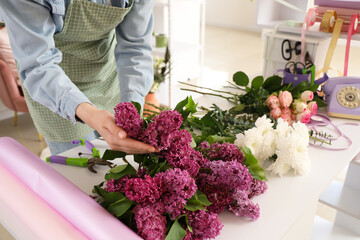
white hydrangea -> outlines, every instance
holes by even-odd
[[[293,126],[289,126],[287,122],[280,118],[279,117],[276,129],[273,129],[273,123],[265,115],[255,121],[255,127],[244,132],[244,134],[237,134],[235,143],[238,147],[247,146],[251,150],[254,156],[258,159],[260,164],[262,164],[264,160],[268,159],[276,153],[277,155],[277,159],[268,169],[277,175],[281,176],[287,173],[293,168],[295,174],[303,175],[309,171],[310,167],[310,159],[308,155],[308,147],[309,135],[308,130],[305,124],[298,122],[293,124]]]

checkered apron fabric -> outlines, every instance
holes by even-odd
[[[117,76],[114,49],[116,44],[115,27],[120,24],[131,8],[132,0],[129,8],[122,8],[103,5],[91,2],[87,0],[71,0],[67,10],[64,26],[62,31],[54,35],[55,45],[63,54],[63,60],[59,65],[71,80],[90,100],[96,107],[103,110],[107,110],[113,113],[115,105],[119,103],[120,97],[119,85]],[[56,142],[66,142],[84,137],[94,130],[85,124],[79,123],[74,124],[70,121],[61,117],[44,106],[31,99],[26,89],[24,93],[31,116],[38,131],[41,134],[47,139]]]

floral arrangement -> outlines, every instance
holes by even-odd
[[[311,101],[314,97],[314,92],[307,90],[302,92],[300,98],[293,100],[292,94],[287,91],[280,91],[279,96],[275,93],[269,96],[266,102],[270,110],[270,116],[276,119],[281,118],[288,122],[291,126],[292,121],[299,121],[306,124],[310,121],[311,116],[316,115],[318,108],[317,101]]]
[[[206,92],[185,88],[181,88],[184,90],[203,94],[216,96],[224,98],[235,106],[228,111],[234,115],[239,114],[246,114],[256,121],[256,119],[265,115],[273,117],[275,120],[281,117],[290,124],[293,121],[300,121],[306,124],[310,119],[311,114],[316,114],[317,108],[326,106],[323,100],[318,95],[313,93],[318,89],[319,85],[303,81],[294,87],[292,84],[282,84],[282,78],[278,76],[272,76],[265,79],[261,76],[257,76],[250,82],[249,77],[243,72],[236,72],[233,76],[233,82],[229,82],[229,86],[225,86],[235,91],[230,91],[216,90],[204,87],[197,86],[182,82],[182,84],[209,90],[213,92]]]
[[[309,131],[305,124],[304,124],[299,121],[290,125],[289,125],[287,121],[282,118],[278,119],[275,129],[273,124],[270,119],[263,116],[254,123],[256,127],[239,134],[236,137],[235,144],[239,147],[245,146],[249,148],[257,159],[262,163],[266,160],[273,157],[275,155],[277,160],[267,169],[280,176],[287,174],[292,168],[296,174],[302,175],[306,173],[310,170],[310,157],[309,159],[307,148],[309,144]]]
[[[218,215],[225,208],[237,215],[252,220],[258,219],[260,214],[260,207],[251,201],[252,198],[265,192],[267,188],[264,172],[248,147],[239,148],[228,142],[224,143],[203,141],[197,145],[190,131],[184,129],[187,120],[192,118],[191,113],[195,109],[191,98],[187,98],[185,105],[183,101],[177,106],[177,110],[166,110],[157,115],[151,117],[141,118],[139,103],[121,103],[116,106],[115,111],[116,124],[124,129],[130,137],[157,147],[161,152],[152,154],[134,155],[135,162],[139,164],[137,169],[130,165],[125,158],[125,153],[108,150],[104,155],[107,159],[122,158],[128,163],[111,168],[105,177],[106,181],[94,187],[94,191],[101,197],[99,201],[106,209],[145,239],[205,239],[214,238],[219,235],[222,228]]]

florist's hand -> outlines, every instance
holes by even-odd
[[[128,154],[139,154],[152,153],[157,151],[154,147],[148,144],[143,143],[130,138],[127,138],[124,130],[115,124],[115,117],[109,112],[104,110],[100,110],[88,103],[81,103],[76,110],[76,115],[85,123],[99,132],[99,134],[103,137],[110,147],[110,148],[114,150],[126,152]]]

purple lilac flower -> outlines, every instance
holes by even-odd
[[[188,211],[187,213],[189,225],[192,227],[193,233],[192,233],[190,238],[186,236],[188,239],[197,240],[207,239],[214,238],[219,235],[221,230],[223,226],[220,220],[219,219],[217,214],[209,212],[203,210],[199,210],[194,212]]]
[[[219,160],[217,161],[211,161],[203,165],[206,168],[210,168],[212,173],[204,176],[208,183],[211,183],[211,185],[220,189],[237,189],[245,191],[249,191],[253,179],[248,170],[244,165],[235,160],[227,162]]]
[[[153,203],[155,204],[143,205],[139,204],[133,209],[134,217],[136,224],[137,229],[140,236],[147,240],[161,240],[165,239],[167,230],[166,225],[166,218],[167,217],[163,216],[164,210],[162,203]]]
[[[260,214],[260,210],[259,205],[254,203],[249,200],[248,195],[245,191],[238,190],[233,193],[234,203],[229,206],[229,210],[233,212],[237,216],[244,217],[248,217],[253,221],[257,220],[259,218]]]
[[[239,150],[235,144],[233,144],[226,142],[221,144],[216,142],[214,143],[210,146],[207,142],[204,142],[200,144],[199,148],[201,149],[205,149],[206,156],[211,160],[218,160],[229,161],[236,160],[241,163],[243,162],[245,157],[244,157],[243,153]]]
[[[251,187],[248,193],[248,197],[249,199],[255,196],[257,196],[264,193],[268,188],[268,187],[265,180],[261,181],[256,179],[253,179]]]
[[[135,139],[139,139],[139,138],[142,134],[143,121],[136,108],[132,103],[128,102],[123,102],[121,103],[120,103],[114,108],[115,112],[115,120],[116,124],[122,128],[126,133],[128,137]]]
[[[179,129],[182,123],[182,118],[179,112],[175,111],[168,110],[162,112],[158,115],[153,118],[151,124],[150,122],[145,132],[143,137],[143,141],[149,144],[159,148],[161,150],[166,149],[168,141],[167,140],[169,134]]]
[[[152,178],[148,175],[147,175],[143,178],[145,179],[139,178],[135,178],[129,179],[126,183],[124,190],[126,197],[128,197],[131,201],[135,201],[138,203],[152,203],[156,202],[160,198],[161,192],[160,188],[159,187],[160,183],[158,179],[156,178]]]
[[[127,175],[123,177],[116,180],[115,181],[112,177],[108,182],[107,180],[105,190],[109,192],[124,192],[124,187],[126,183],[126,182],[130,177],[131,176]]]
[[[190,146],[192,136],[191,135],[187,130],[174,130],[173,132],[169,133],[169,134],[164,142],[163,146],[166,146],[166,149],[163,149],[159,154],[160,157],[166,158],[167,161],[171,164],[178,160],[182,158],[190,155],[191,148],[191,144]]]
[[[183,171],[178,168],[173,169],[169,169],[163,172],[156,174],[154,178],[157,178],[161,180],[162,184],[163,193],[161,199],[165,206],[166,211],[170,213],[172,221],[179,216],[184,212],[184,208],[183,204],[186,204],[186,200],[190,198],[196,193],[197,187],[194,179],[190,177],[190,175],[187,171]]]

